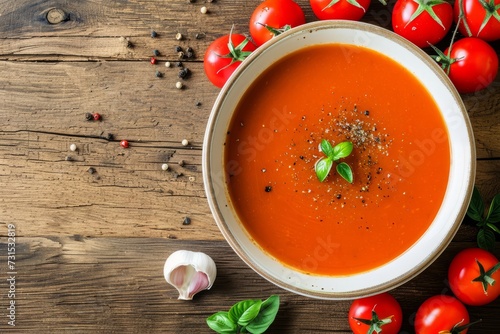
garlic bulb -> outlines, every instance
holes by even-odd
[[[186,250],[178,250],[171,254],[166,260],[164,268],[164,274],[166,281],[177,289],[179,293],[178,299],[187,300],[191,300],[196,293],[211,288],[215,280],[217,272],[215,263],[211,257],[204,253],[200,252],[194,252]]]

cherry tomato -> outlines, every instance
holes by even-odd
[[[244,35],[238,34],[229,34],[221,37],[212,42],[207,49],[204,58],[204,70],[209,80],[217,87],[222,87],[231,75],[241,63],[250,53],[256,49],[256,46],[247,39]]]
[[[462,11],[464,15],[459,26],[459,31],[465,36],[471,36],[480,38],[487,41],[492,41],[500,39],[500,0],[486,0],[482,3],[477,0],[455,0],[454,11],[455,22],[458,22],[458,18],[460,14],[460,2],[462,2]],[[469,35],[464,23],[464,19],[466,22],[472,35]]]
[[[450,29],[453,21],[453,9],[451,5],[444,0],[436,0],[432,1],[422,0],[397,0],[392,13],[392,25],[394,32],[404,37],[418,46],[422,48],[430,46],[429,44],[435,45],[444,38]]]
[[[249,26],[250,34],[255,45],[260,46],[273,37],[288,29],[301,25],[305,23],[305,16],[303,11],[298,4],[291,0],[266,0],[257,6],[251,16]]]
[[[450,56],[452,62],[449,68],[449,76],[459,93],[471,93],[485,88],[493,82],[498,72],[499,61],[495,50],[486,42],[478,38],[472,37],[466,37],[455,42],[452,46]],[[448,56],[449,47],[443,53]]]
[[[451,290],[457,298],[465,304],[475,306],[485,305],[496,299],[500,294],[500,263],[496,257],[488,251],[478,248],[470,248],[460,252],[455,256],[450,265],[448,272],[448,278]]]
[[[335,19],[360,20],[364,16],[370,5],[371,0],[310,0],[310,4],[313,11],[316,17],[321,20]]]
[[[451,296],[443,295],[436,295],[423,302],[417,311],[415,319],[415,334],[422,334],[451,333],[453,328],[465,326],[469,324],[469,315],[467,310],[463,304],[457,299]],[[454,333],[466,334],[467,328],[462,331],[455,331]]]
[[[381,328],[383,334],[398,334],[402,324],[402,310],[399,303],[393,296],[388,293],[383,293],[381,294],[364,298],[357,299],[351,304],[348,315],[350,328],[356,334],[364,334],[377,332],[378,333]]]

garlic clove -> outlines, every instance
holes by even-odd
[[[176,288],[180,294],[178,299],[187,300],[191,300],[195,294],[203,290],[210,289],[215,281],[217,271],[215,263],[211,257],[204,253],[200,252],[195,252],[184,250],[178,250],[170,255],[165,262],[164,271],[164,276],[167,282]]]

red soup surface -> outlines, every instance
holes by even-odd
[[[275,64],[259,77],[244,95],[233,116],[225,145],[226,180],[230,198],[244,227],[259,246],[285,265],[314,275],[346,275],[371,270],[399,256],[420,238],[434,219],[444,196],[449,174],[450,150],[446,126],[431,95],[412,74],[388,57],[368,49],[350,45],[332,44],[314,46],[291,54]],[[317,148],[323,138],[334,144],[350,140],[354,146],[352,154],[342,160],[352,166],[354,181],[351,185],[338,175],[334,167],[323,183],[319,181],[315,172],[315,162],[325,155]]]

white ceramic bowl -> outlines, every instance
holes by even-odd
[[[385,29],[365,23],[345,21],[321,21],[307,24],[284,33],[262,46],[243,62],[221,91],[215,103],[206,128],[203,151],[203,169],[204,183],[210,207],[217,224],[226,240],[243,261],[264,278],[285,289],[306,296],[325,299],[350,299],[384,292],[403,284],[424,270],[443,252],[457,231],[465,214],[472,190],[475,174],[475,147],[470,123],[462,100],[445,74],[427,54],[404,39]],[[308,275],[281,264],[254,243],[234,212],[224,180],[224,143],[233,112],[240,99],[252,82],[267,68],[285,55],[302,48],[323,43],[347,43],[365,47],[386,55],[401,64],[418,78],[431,93],[441,111],[448,129],[451,161],[448,184],[443,202],[436,217],[422,237],[404,253],[389,263],[370,271],[348,276],[338,277]]]

